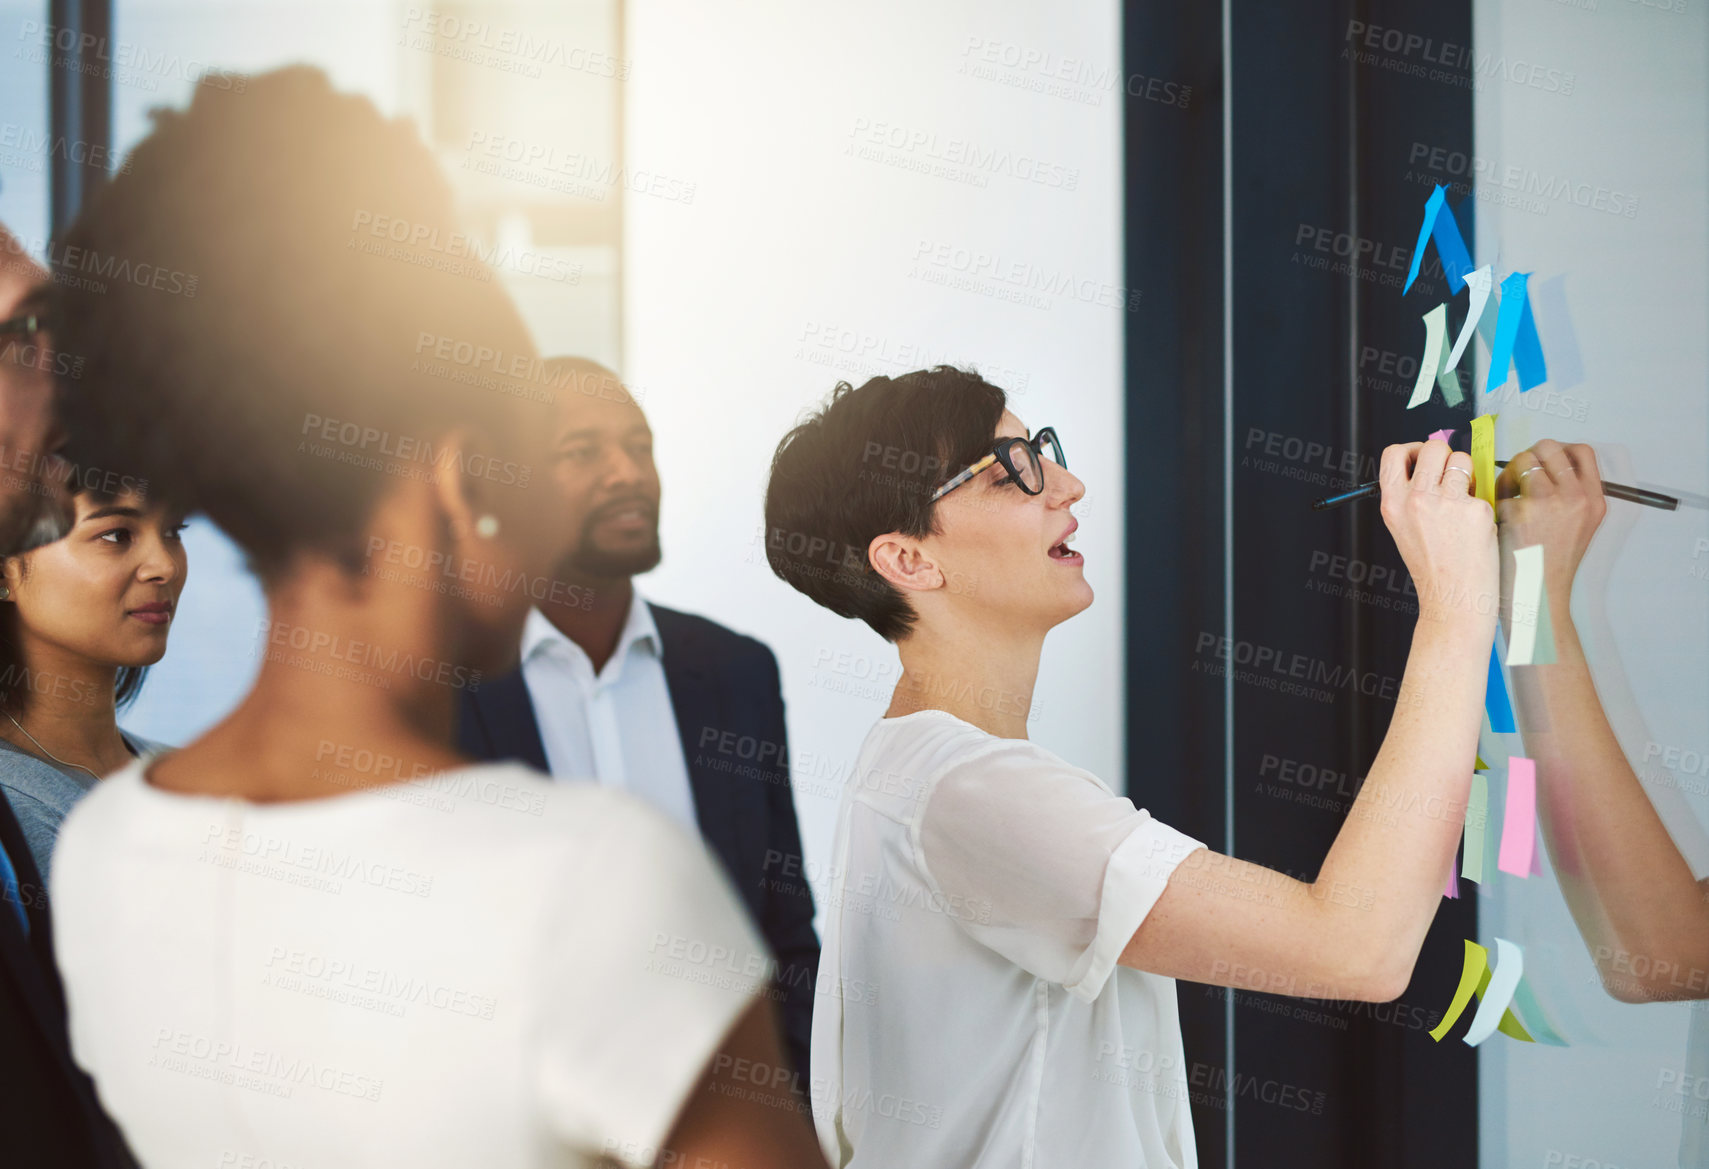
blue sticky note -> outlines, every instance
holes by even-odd
[[[1486,710],[1489,716],[1492,731],[1496,733],[1517,733],[1516,724],[1504,681],[1501,664],[1496,646],[1492,644],[1486,692]]]
[[[1528,274],[1515,272],[1502,280],[1499,311],[1494,338],[1491,344],[1491,356],[1486,385],[1486,394],[1506,383],[1522,318],[1526,316],[1526,291]]]
[[[1512,361],[1518,372],[1521,391],[1527,391],[1547,380],[1547,371],[1527,288],[1526,295],[1512,349]]]
[[[1451,292],[1457,292],[1465,286],[1465,276],[1473,270],[1472,262],[1452,210],[1445,202],[1435,219],[1432,233],[1440,260]]]
[[[1438,183],[1425,205],[1425,213],[1414,248],[1408,275],[1403,290],[1403,295],[1410,290],[1418,275],[1425,249],[1435,229],[1436,223],[1446,200],[1446,192],[1444,187]],[[1456,239],[1458,235],[1456,227],[1455,233]]]

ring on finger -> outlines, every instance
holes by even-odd
[[[1521,472],[1519,478],[1521,481],[1530,474],[1545,469],[1540,465],[1535,465]]]
[[[1471,472],[1463,468],[1455,466],[1450,466],[1445,469],[1444,474],[1451,472],[1456,472],[1466,476],[1467,480],[1468,487],[1472,481],[1473,477]]]

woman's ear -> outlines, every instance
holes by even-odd
[[[15,602],[17,589],[24,574],[23,557],[13,556],[0,561],[0,602]]]
[[[876,537],[868,545],[868,560],[874,570],[884,579],[896,587],[905,591],[923,592],[941,588],[945,585],[944,574],[916,540],[896,532],[889,532]]]
[[[459,428],[446,434],[437,447],[437,465],[434,483],[437,501],[447,521],[453,540],[460,545],[476,538],[489,539],[497,534],[498,520],[483,492],[483,481],[477,476],[466,474],[464,468],[469,465],[471,455],[480,452],[480,443],[475,432],[466,428]]]

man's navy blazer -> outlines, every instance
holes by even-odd
[[[777,992],[788,1050],[804,1093],[808,1082],[811,1020],[820,949],[813,927],[814,904],[806,880],[790,781],[780,677],[774,654],[762,643],[704,618],[648,603],[660,637],[664,671],[681,740],[701,837],[725,868],[778,962]],[[478,759],[519,761],[548,773],[543,742],[520,668],[463,694],[458,735],[461,750]]]
[[[65,999],[54,961],[46,888],[35,866],[22,830],[6,798],[0,794],[0,843],[17,874],[17,887],[0,889],[0,1163],[21,1166],[53,1166],[57,1169],[116,1169],[135,1165],[116,1128],[101,1110],[92,1082],[72,1059],[67,1032]],[[22,904],[31,925],[27,936],[16,914]]]

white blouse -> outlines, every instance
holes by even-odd
[[[66,819],[55,855],[51,884],[57,954],[67,993],[72,1050],[142,1163],[150,1168],[234,1166],[470,1168],[651,1165],[709,1061],[772,967],[722,873],[699,842],[638,801],[591,784],[556,785],[519,764],[475,766],[323,799],[265,804],[167,792],[144,783],[139,762],[103,781]]]
[[[1197,1165],[1174,980],[1116,964],[1181,860],[1202,844],[1155,820],[1093,776],[1027,740],[1000,739],[943,711],[929,710],[882,721],[869,733],[842,797],[825,908],[823,966],[814,1019],[812,1097],[819,1136],[832,1165],[876,1169],[928,1166],[938,1169],[1056,1169],[1063,1166],[1190,1169]]]

